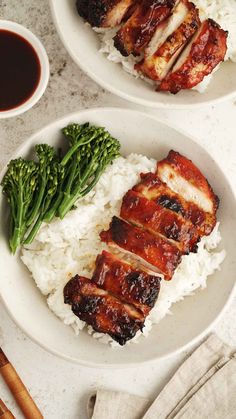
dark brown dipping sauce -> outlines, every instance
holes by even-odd
[[[0,107],[0,111],[5,111],[16,107],[22,104],[29,99],[37,88],[40,78],[41,70],[39,58],[34,49],[26,39],[13,32],[5,30],[0,30]]]

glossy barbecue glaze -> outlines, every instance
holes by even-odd
[[[126,341],[134,337],[138,330],[142,330],[144,323],[144,318],[143,314],[132,306],[122,303],[116,298],[105,291],[99,288],[89,279],[77,275],[68,282],[64,289],[64,302],[71,305],[73,313],[88,324],[92,326],[95,331],[108,334],[121,345],[125,345]]]
[[[154,201],[160,205],[177,213],[177,214],[182,215],[184,219],[189,220],[197,229],[200,236],[206,235],[210,234],[214,227],[216,223],[216,214],[211,214],[206,212],[200,208],[194,203],[190,201],[186,201],[180,194],[173,192],[173,190],[169,188],[165,182],[162,182],[160,178],[156,174],[150,173],[145,174],[141,174],[141,182],[133,188],[133,189],[141,194],[147,198]]]
[[[181,253],[176,246],[163,237],[154,235],[144,229],[132,225],[116,217],[113,217],[108,231],[104,231],[100,233],[101,240],[112,246],[118,246],[128,252],[130,252],[141,258],[149,264],[153,266],[153,268],[164,275],[167,280],[171,279],[175,270],[181,259]]]
[[[206,212],[215,215],[219,204],[219,198],[214,193],[208,182],[199,169],[194,165],[192,161],[183,156],[179,153],[171,150],[166,158],[157,163],[157,174],[162,181],[166,182],[171,189],[183,196],[186,201],[193,202]]]
[[[184,219],[182,215],[169,209],[154,201],[146,198],[140,194],[132,190],[128,191],[123,200],[121,210],[121,216],[123,219],[146,229],[152,233],[164,236],[175,244],[182,253],[188,253],[195,248],[196,243],[199,239],[199,234],[197,230],[190,221]]]
[[[103,250],[102,254],[97,256],[96,263],[96,267],[93,275],[92,280],[98,286],[110,292],[122,301],[133,305],[138,309],[146,316],[154,305],[157,299],[160,287],[160,278],[157,276],[149,274],[143,270],[133,269],[131,265],[122,261],[112,254]]]
[[[161,83],[158,89],[169,91],[172,93],[176,93],[182,89],[189,89],[200,83],[204,77],[211,73],[214,68],[222,61],[224,60],[227,48],[227,32],[220,28],[220,27],[214,20],[209,19],[203,22],[199,30],[193,40],[183,53],[179,60],[177,62],[172,70]]]
[[[153,35],[158,24],[169,16],[176,0],[142,0],[137,6],[130,18],[128,19],[117,33],[114,39],[114,46],[125,56],[130,54],[139,55],[149,42]]]
[[[176,28],[170,29],[172,20],[173,22],[175,17],[174,10],[171,17],[166,22],[160,33],[159,33],[155,44],[145,50],[145,58],[140,63],[136,64],[135,68],[140,71],[153,80],[160,81],[165,77],[172,67],[186,44],[194,34],[200,25],[198,10],[193,3],[182,0],[182,2],[177,5],[176,10],[182,6],[186,11],[181,21],[179,22],[176,17],[177,22],[175,24]]]

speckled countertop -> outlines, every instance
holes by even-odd
[[[188,351],[183,352],[164,361],[160,361],[134,369],[115,371],[90,369],[65,361],[46,352],[27,338],[12,321],[0,302],[0,341],[12,361],[47,419],[85,419],[85,401],[88,394],[97,387],[103,387],[129,391],[143,396],[154,397],[167,381],[180,363],[187,355]],[[0,18],[17,21],[32,30],[43,42],[49,56],[51,71],[50,81],[44,96],[35,107],[20,117],[0,121],[0,167],[8,161],[14,151],[29,135],[53,120],[67,113],[85,108],[105,106],[116,106],[140,108],[118,98],[102,89],[91,80],[74,64],[61,44],[52,21],[47,0],[26,0],[22,2],[15,0],[0,0]],[[183,128],[197,138],[224,170],[236,193],[236,145],[235,136],[236,100],[192,111],[145,110],[154,113],[162,120]],[[215,328],[219,336],[231,345],[236,345],[236,297]],[[18,419],[22,417],[4,383],[0,379],[0,395]]]

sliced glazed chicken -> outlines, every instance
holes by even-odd
[[[91,326],[95,331],[108,334],[121,345],[134,337],[138,331],[142,331],[146,317],[154,306],[158,297],[161,279],[159,275],[163,273],[165,280],[170,280],[181,260],[181,254],[189,250],[193,251],[200,236],[210,234],[216,222],[216,213],[219,201],[208,182],[201,172],[189,159],[175,151],[171,150],[166,158],[157,163],[157,173],[141,174],[141,182],[128,191],[123,199],[121,210],[121,218],[113,217],[108,230],[100,233],[101,240],[123,254],[119,257],[106,251],[97,256],[94,273],[91,280],[77,275],[68,282],[64,289],[64,304],[70,304],[74,314]],[[125,254],[129,254],[129,262],[123,260]],[[141,266],[137,263],[135,257],[141,262]]]
[[[216,215],[208,213],[203,210],[197,205],[190,201],[186,201],[180,194],[176,193],[163,182],[156,174],[150,173],[141,174],[141,182],[133,187],[133,190],[141,194],[148,199],[154,201],[163,207],[175,212],[180,215],[185,219],[190,221],[197,229],[200,235],[201,236],[205,235],[209,235],[213,229],[216,223]]]
[[[150,43],[149,47],[146,49],[144,58],[141,63],[136,64],[135,68],[140,71],[153,80],[158,81],[162,80],[166,76],[186,44],[194,34],[200,26],[200,22],[198,10],[193,3],[189,2],[186,0],[181,0],[173,10],[172,15],[161,24],[158,28]]]
[[[175,3],[175,0],[141,0],[130,17],[119,30],[114,38],[114,45],[124,56],[128,56],[129,54],[138,55],[142,52],[149,42],[159,24],[170,15],[172,9]]]
[[[130,253],[137,256],[150,265],[159,272],[163,274],[166,280],[170,280],[172,277],[176,268],[181,260],[181,253],[178,248],[178,247],[171,243],[166,239],[160,236],[155,235],[139,227],[134,226],[116,217],[113,217],[108,231],[102,231],[100,234],[101,240],[111,246],[117,246]]]
[[[196,244],[199,239],[199,235],[198,231],[191,222],[185,219],[182,215],[168,209],[153,200],[148,199],[139,193],[133,190],[129,190],[123,199],[120,216],[127,221],[146,229],[152,233],[164,236],[177,246],[182,253],[188,253],[191,251],[195,250]]]
[[[103,289],[99,288],[87,278],[76,275],[76,276],[67,283],[64,289],[64,302],[71,305],[73,313],[88,324],[92,326],[95,331],[108,334],[121,345],[123,345],[129,340],[134,337],[138,330],[142,330],[144,323],[144,317],[142,313],[133,306],[123,303]]]
[[[186,201],[194,203],[196,205],[205,212],[215,215],[219,204],[219,199],[214,193],[208,182],[201,172],[193,163],[193,162],[177,152],[171,150],[166,158],[157,163],[157,174],[163,182],[164,182],[175,192],[183,197]]]
[[[96,267],[92,279],[92,281],[102,288],[110,292],[114,296],[123,302],[134,305],[138,309],[146,316],[153,307],[158,297],[160,286],[160,278],[140,270],[134,269],[130,264],[126,263],[107,251],[103,251],[102,254],[98,255],[96,261]]]
[[[205,76],[211,73],[216,66],[224,59],[227,48],[227,32],[220,28],[220,26],[210,18],[202,23],[199,29],[191,41],[187,46],[169,74],[164,78],[158,88],[158,90],[169,91],[174,94],[183,89],[188,89],[192,88],[201,82]]]
[[[81,0],[77,0],[77,9],[80,16],[87,20],[93,27],[100,27],[109,28],[119,25],[131,6],[137,1],[135,0]]]

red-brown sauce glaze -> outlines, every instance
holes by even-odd
[[[39,59],[34,49],[26,39],[15,33],[7,30],[0,30],[0,55],[1,59],[0,72],[0,111],[6,111],[17,107],[24,103],[32,96],[38,85],[41,73],[41,69]]]

